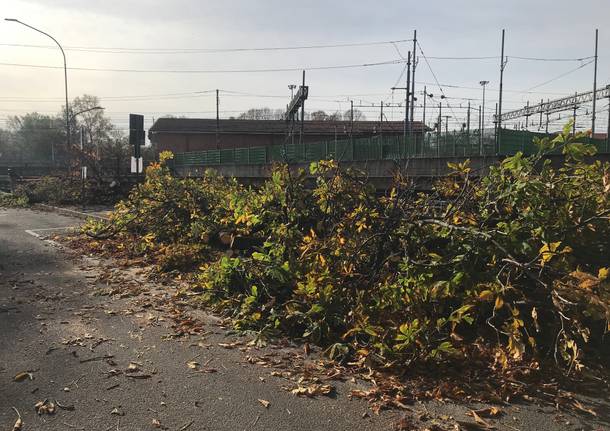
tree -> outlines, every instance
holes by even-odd
[[[24,160],[51,160],[58,155],[60,146],[63,139],[61,130],[62,128],[57,118],[33,112],[20,116],[14,116],[9,118],[9,132],[7,135],[7,144],[5,151],[8,150],[10,154],[5,154],[4,158],[8,158]]]
[[[261,108],[252,108],[238,116],[237,119],[258,120],[282,120],[284,117],[284,111],[281,109],[273,109],[266,107]]]
[[[357,109],[353,109],[353,120],[356,121],[364,121],[367,119],[366,118],[365,114],[361,111]],[[346,110],[344,114],[343,113],[343,118],[346,122],[351,120],[351,110]]]
[[[325,121],[329,120],[329,116],[325,111],[321,110],[313,112],[312,112],[310,117],[312,121]]]

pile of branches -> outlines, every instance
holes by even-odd
[[[492,368],[503,369],[524,364],[557,367],[571,374],[590,364],[608,361],[606,333],[610,328],[610,165],[588,160],[595,148],[578,142],[582,135],[571,136],[569,125],[557,138],[536,141],[540,152],[529,157],[519,153],[490,168],[488,174],[476,179],[468,163],[451,165],[454,172],[436,184],[432,193],[417,193],[400,174],[387,194],[380,197],[361,173],[340,169],[334,161],[313,162],[309,172],[295,172],[284,165],[276,166],[270,179],[258,188],[250,188],[208,172],[201,178],[174,179],[164,162],[172,154],[162,154],[161,162],[148,167],[146,181],[118,206],[108,223],[90,222],[85,229],[96,249],[149,259],[164,271],[179,269],[192,273],[195,297],[232,315],[237,329],[257,330],[260,335],[288,334],[327,347],[330,357],[380,365],[415,366],[432,362],[481,358]],[[560,149],[565,154],[560,166],[552,166],[545,154]]]

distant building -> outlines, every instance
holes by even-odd
[[[256,120],[222,119],[217,123],[215,119],[159,118],[149,130],[148,136],[156,152],[168,150],[177,153],[217,149],[227,149],[285,144],[291,125],[281,120]],[[404,132],[404,121],[390,121],[381,123],[377,121],[353,121],[353,128],[349,121],[305,121],[303,141],[307,143],[331,140],[341,140],[348,139],[351,133],[354,138],[370,137],[382,135],[387,136],[401,136]],[[420,142],[425,128],[422,122],[412,122],[412,132]],[[300,133],[300,124],[296,122],[294,130],[294,142],[298,144]]]

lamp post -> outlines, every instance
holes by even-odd
[[[483,87],[482,106],[481,120],[480,141],[480,151],[482,155],[483,145],[483,138],[484,126],[485,104],[485,93],[486,85],[490,82],[486,80],[483,80],[478,83]]]
[[[68,92],[67,71],[66,58],[65,53],[62,47],[58,41],[54,37],[47,33],[23,22],[17,19],[11,18],[5,18],[5,21],[14,22],[20,24],[38,32],[48,37],[54,41],[57,45],[61,51],[63,57],[64,67],[64,75],[65,93],[66,115],[66,137],[67,149],[69,149],[71,137],[70,136],[70,120],[68,98]]]

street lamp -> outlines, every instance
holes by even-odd
[[[13,18],[5,18],[5,21],[14,22],[20,24],[38,32],[48,37],[54,41],[60,49],[63,57],[64,67],[64,76],[65,92],[66,114],[66,136],[67,148],[71,147],[70,146],[70,120],[68,98],[67,68],[65,52],[60,44],[54,37],[47,33],[23,22]]]
[[[480,150],[482,156],[483,145],[482,143],[483,141],[484,122],[485,110],[485,93],[486,85],[489,84],[489,81],[483,80],[478,83],[483,87],[482,109],[481,118],[480,123],[481,121],[481,124],[479,133],[480,137]]]

